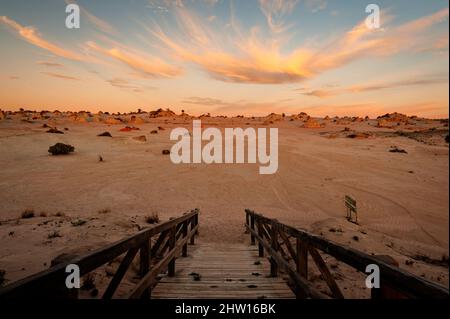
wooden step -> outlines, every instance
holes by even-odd
[[[243,244],[231,244],[226,246],[218,244],[202,244],[200,240],[195,246],[189,246],[189,256],[185,258],[177,258],[175,277],[163,276],[160,282],[152,292],[152,298],[157,299],[261,299],[291,299],[295,297],[283,278],[279,277],[275,278],[270,277],[270,264],[267,258],[259,258],[257,247]],[[200,280],[196,281],[193,274],[200,274]]]

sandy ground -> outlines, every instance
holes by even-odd
[[[140,131],[119,132],[126,125],[108,125],[100,123],[75,123],[69,120],[60,120],[56,123],[59,129],[68,128],[64,135],[47,133],[42,126],[47,120],[37,120],[30,123],[14,119],[0,121],[0,269],[5,270],[6,284],[49,267],[51,259],[67,250],[86,251],[120,239],[146,226],[145,217],[156,212],[163,222],[193,208],[200,208],[201,242],[236,243],[249,241],[243,227],[245,219],[244,209],[248,208],[268,216],[371,254],[391,255],[404,269],[448,287],[449,221],[449,149],[444,140],[447,130],[440,121],[422,121],[414,129],[438,128],[433,135],[398,136],[397,129],[377,128],[374,120],[341,125],[328,121],[324,128],[312,129],[302,128],[303,122],[285,120],[262,126],[262,119],[202,119],[205,127],[279,127],[279,169],[276,175],[259,175],[257,165],[175,165],[161,152],[174,144],[169,138],[171,129],[177,127],[192,128],[189,119],[148,119],[146,124],[136,125]],[[344,195],[350,195],[358,201],[360,225],[346,222]],[[58,142],[75,145],[75,153],[68,156],[52,157],[47,153],[48,147]],[[368,139],[349,139],[343,132],[345,126],[357,132],[372,132]],[[29,219],[19,219],[25,209],[33,209],[36,217]],[[405,150],[408,154],[388,152],[393,145]],[[72,222],[79,219],[87,221],[86,225],[74,227]],[[108,130],[114,138],[96,136]],[[136,141],[132,137],[147,136],[147,142]],[[157,134],[149,134],[159,126],[166,128]],[[442,265],[434,265],[432,260],[448,260]],[[416,256],[428,257],[430,260],[415,260]],[[56,231],[62,237],[48,238]],[[342,282],[349,272],[342,271]],[[99,155],[103,156],[104,162],[99,162]]]

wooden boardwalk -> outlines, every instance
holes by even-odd
[[[180,217],[141,231],[131,236],[84,255],[54,266],[39,273],[20,280],[0,289],[0,299],[21,299],[26,298],[49,299],[80,298],[78,289],[67,289],[67,266],[74,264],[78,266],[81,276],[85,276],[116,260],[122,256],[121,261],[105,290],[101,289],[101,299],[111,299],[117,297],[116,292],[136,257],[139,257],[138,274],[134,269],[133,278],[139,280],[126,295],[118,298],[143,299],[245,299],[334,298],[340,299],[345,297],[322,255],[326,253],[361,273],[365,273],[367,265],[377,265],[383,278],[380,289],[372,289],[372,298],[377,299],[411,298],[416,299],[448,299],[449,294],[447,288],[414,275],[386,262],[379,258],[330,241],[324,238],[284,224],[246,209],[246,229],[250,236],[250,243],[234,244],[219,244],[196,242],[199,228],[199,210],[195,209]],[[308,279],[308,265],[311,261],[316,265],[331,294],[326,294],[316,289]],[[287,278],[291,285],[287,285]]]
[[[225,245],[204,243],[200,241],[197,245],[189,247],[189,256],[185,258],[178,258],[176,262],[177,266],[175,277],[164,276],[160,282],[152,292],[152,298],[157,299],[216,299],[220,298],[233,299],[259,299],[268,298],[275,299],[280,298],[284,299],[295,298],[295,296],[283,278],[279,277],[274,278],[270,277],[270,264],[267,258],[259,258],[257,246],[249,246],[249,244],[231,244]]]

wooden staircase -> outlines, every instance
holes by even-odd
[[[270,277],[270,264],[267,259],[258,257],[258,247],[245,244],[210,244],[200,242],[189,248],[189,257],[177,259],[177,270],[174,277],[163,276],[160,282],[152,292],[152,299],[283,299],[289,299],[296,297],[282,277]]]
[[[115,271],[102,287],[98,287],[98,297],[105,299],[121,298],[138,299],[215,299],[330,298],[345,298],[322,255],[329,255],[364,274],[368,265],[378,265],[381,278],[381,289],[372,289],[372,298],[404,298],[447,299],[449,295],[448,289],[391,265],[378,258],[330,241],[324,238],[284,224],[247,210],[245,227],[249,237],[249,244],[215,244],[196,241],[199,228],[199,210],[196,209],[168,222],[144,230],[134,235],[85,255],[43,271],[0,289],[0,299],[41,298],[52,299],[80,298],[79,289],[68,289],[65,284],[67,276],[67,266],[77,265],[81,277],[97,272],[104,272],[104,266],[116,260],[121,260]],[[309,257],[318,268],[332,295],[316,290],[310,280],[308,261]],[[132,286],[127,288],[125,294],[120,293],[128,276],[136,279]],[[138,273],[131,270],[133,261],[139,261]]]

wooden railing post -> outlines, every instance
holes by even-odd
[[[298,238],[297,237],[296,242],[297,259],[296,262],[296,269],[300,276],[307,280],[308,278],[308,252],[306,244],[302,243],[302,241]]]
[[[272,220],[271,223],[271,245],[272,249],[276,252],[278,252],[279,248],[278,235],[278,223],[276,220]],[[271,276],[273,277],[277,277],[278,275],[278,265],[275,259],[271,257],[270,261],[271,267]]]
[[[265,238],[263,236],[262,224],[261,220],[258,219],[257,221],[258,235],[261,239]],[[264,257],[264,247],[260,241],[258,239],[258,245],[259,257]]]
[[[254,232],[255,228],[255,218],[254,214],[251,214],[250,217],[250,227]],[[255,245],[255,238],[252,232],[251,237],[251,245]]]
[[[191,230],[193,230],[198,224],[198,213],[194,216],[193,216],[189,222],[191,226]],[[190,241],[190,245],[195,245],[195,236],[198,236],[199,233],[197,228],[197,230],[193,236],[191,237]]]
[[[197,213],[194,218],[195,220],[195,226],[198,226],[199,224],[199,217],[198,213]],[[197,236],[199,235],[199,231],[198,228],[195,234]]]
[[[188,228],[189,224],[188,221],[185,221],[183,224],[183,234],[182,238],[186,238],[188,235]],[[186,241],[186,244],[183,245],[182,252],[182,257],[187,257],[188,255],[188,245]]]
[[[145,276],[149,271],[150,267],[151,249],[150,238],[148,238],[144,243],[140,249],[140,277],[141,279],[145,277]],[[150,287],[146,290],[145,290],[141,297],[141,299],[150,299],[151,297],[151,289]]]
[[[169,252],[170,252],[175,249],[176,243],[176,237],[177,225],[174,225],[171,230],[170,232],[169,243]],[[174,256],[170,262],[168,266],[168,276],[170,277],[174,277],[175,275],[175,265],[176,257]]]

